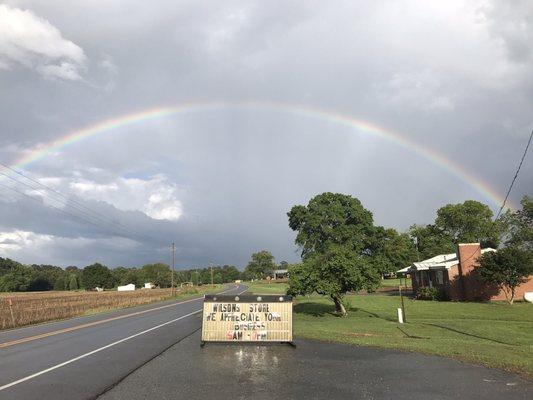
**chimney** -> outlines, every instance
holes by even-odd
[[[458,251],[459,265],[458,265],[462,295],[462,300],[471,300],[476,296],[475,291],[476,283],[475,285],[475,280],[472,274],[473,269],[478,265],[478,260],[481,255],[481,248],[480,243],[467,243],[458,245]]]
[[[460,272],[461,275],[464,276],[470,273],[478,264],[478,259],[481,255],[481,248],[480,243],[468,243],[464,244],[458,244],[458,252]]]

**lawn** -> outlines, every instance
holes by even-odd
[[[400,285],[404,286],[411,287],[411,280],[409,277],[408,279],[404,278],[396,278],[392,279],[382,279],[381,282],[381,286],[384,287],[396,287],[396,288]]]
[[[347,295],[349,314],[347,318],[339,318],[333,314],[333,303],[326,298],[316,295],[308,297],[298,297],[295,302],[294,315],[294,332],[296,337],[317,339],[363,345],[414,351],[452,357],[462,360],[522,373],[533,377],[533,304],[519,302],[511,306],[501,302],[485,303],[437,302],[405,299],[406,313],[406,324],[397,324],[397,309],[400,305],[399,296],[371,295]],[[284,285],[255,284],[250,284],[250,290],[259,293],[279,293],[283,293]]]
[[[248,291],[252,292],[256,294],[285,294],[288,286],[286,282],[279,282],[271,281],[270,283],[266,281],[258,281],[254,282],[243,282],[248,287]]]

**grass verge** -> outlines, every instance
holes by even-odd
[[[270,283],[263,281],[258,281],[254,282],[243,282],[248,287],[248,291],[257,294],[285,294],[288,286],[287,282],[279,282],[271,281]]]

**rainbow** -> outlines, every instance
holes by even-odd
[[[224,102],[189,102],[167,107],[158,107],[126,114],[111,118],[72,132],[37,148],[25,154],[10,166],[13,168],[26,169],[33,164],[46,157],[84,139],[116,130],[143,122],[176,115],[204,111],[222,109],[241,109],[268,110],[311,118],[329,122],[347,127],[357,132],[386,140],[419,155],[423,158],[447,171],[466,184],[472,187],[485,198],[491,201],[495,207],[499,207],[504,199],[502,195],[485,182],[459,165],[455,160],[451,160],[434,150],[413,141],[399,133],[350,116],[326,110],[299,105],[282,103],[260,102]],[[517,208],[513,204],[512,208]]]

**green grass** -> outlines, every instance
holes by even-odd
[[[265,294],[284,294],[288,285],[286,282],[278,282],[272,281],[269,283],[266,281],[257,281],[255,282],[245,282],[251,292]],[[385,279],[381,280],[381,287],[393,287],[397,288],[400,284],[400,278],[396,278],[394,279]],[[411,285],[411,280],[407,278],[407,286],[410,287]],[[401,282],[402,286],[405,286],[405,279],[402,277]]]
[[[382,279],[381,282],[381,286],[384,287],[395,287],[397,288],[400,284],[400,280],[399,278],[396,278],[392,279]],[[406,285],[406,279],[402,278],[401,281],[401,285],[404,286]],[[407,279],[407,286],[410,287],[411,285],[411,278]]]
[[[334,315],[333,303],[323,296],[298,297],[295,302],[294,312],[294,332],[296,337],[307,338],[419,352],[449,357],[520,373],[533,378],[533,304],[519,302],[511,306],[501,302],[485,303],[438,302],[405,299],[406,315],[407,323],[401,324],[397,323],[397,309],[401,304],[398,296],[372,295],[351,295],[346,297],[350,304],[348,317],[341,318]],[[257,283],[252,283],[249,290],[258,293],[283,293],[286,285]]]
[[[271,283],[264,281],[258,281],[254,282],[243,282],[248,287],[248,291],[257,294],[285,294],[288,286],[286,282],[277,282],[271,281]]]

